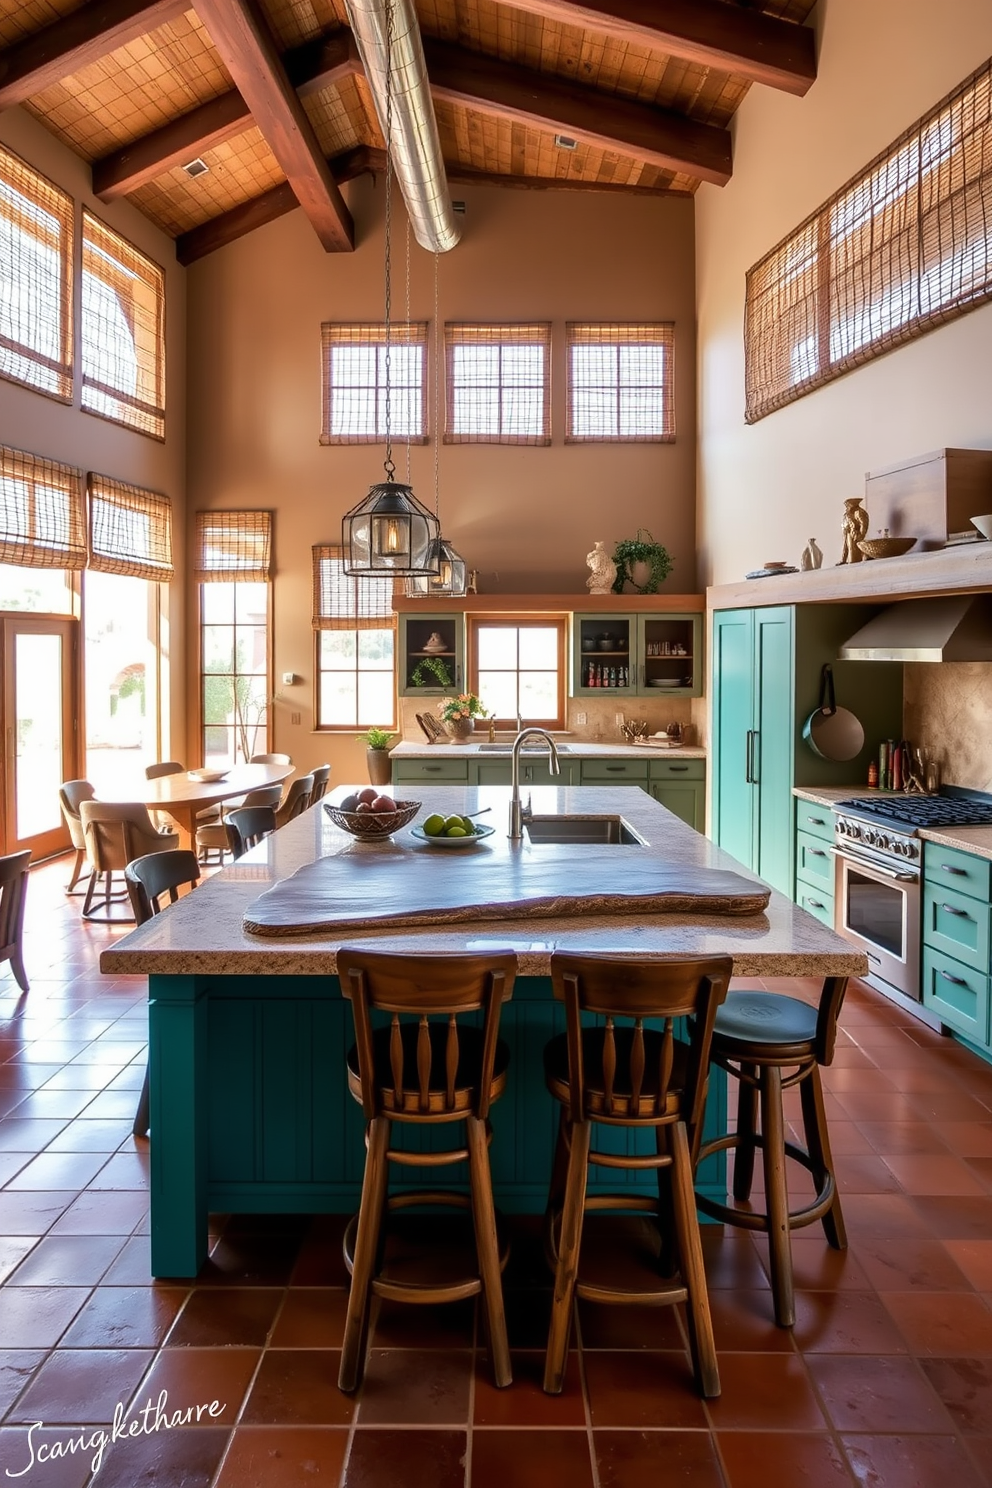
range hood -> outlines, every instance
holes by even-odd
[[[992,660],[992,594],[946,596],[903,601],[887,607],[853,635],[839,648],[839,659],[847,660],[922,662],[971,662]]]

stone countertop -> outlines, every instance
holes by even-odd
[[[392,933],[355,931],[337,938],[321,933],[265,941],[244,931],[243,914],[262,892],[320,856],[374,851],[335,827],[318,804],[101,955],[101,970],[114,974],[229,975],[257,974],[316,975],[334,973],[336,945],[366,942],[407,953],[512,948],[518,953],[522,975],[548,975],[551,952],[557,948],[632,954],[670,951],[688,955],[732,954],[737,974],[751,976],[864,975],[867,959],[780,893],[772,892],[767,912],[750,916],[655,914],[619,919],[608,914],[502,922],[488,920],[481,904],[478,923],[443,932],[429,926]],[[534,813],[617,813],[624,816],[663,863],[727,869],[753,881],[755,875],[644,793],[622,788],[540,786],[531,789]],[[491,806],[493,825],[506,832],[509,787],[427,787],[419,791],[426,808],[448,814]],[[392,839],[395,846],[409,846],[412,872],[429,872],[430,863],[405,828]],[[603,854],[604,871],[615,874],[621,866],[619,847],[586,847],[586,854]]]
[[[616,758],[707,759],[707,750],[696,746],[634,745],[593,742],[554,734],[556,745],[566,747],[566,758]],[[480,747],[487,739],[474,739],[469,743],[445,743],[429,746],[424,742],[404,740],[390,751],[390,758],[397,759],[435,758],[441,755],[458,758],[497,759],[504,757],[510,758],[513,740],[496,740],[501,747],[499,751]],[[536,754],[545,759],[548,754],[546,745],[540,745],[534,748],[525,748],[522,752],[530,761]]]
[[[992,826],[924,828],[917,833],[922,840],[970,853],[992,860]],[[838,801],[883,794],[867,787],[794,787],[792,794],[798,798],[819,804],[831,810]]]

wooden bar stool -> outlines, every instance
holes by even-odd
[[[559,1135],[546,1220],[547,1255],[555,1277],[544,1383],[545,1392],[557,1395],[562,1389],[574,1295],[601,1302],[658,1305],[686,1302],[691,1356],[696,1383],[703,1396],[717,1397],[720,1388],[692,1179],[706,1101],[710,1043],[718,1006],[726,995],[732,968],[731,957],[688,958],[667,955],[633,960],[555,952],[550,960],[554,996],[565,1003],[567,1031],[544,1048],[547,1089],[561,1104]],[[619,1245],[602,1276],[583,1275],[581,1259],[584,1218],[592,1210],[639,1212],[653,1217],[654,1225],[641,1227],[641,1254],[646,1229],[648,1264],[637,1277]],[[633,1192],[587,1195],[589,1165],[630,1172],[656,1170],[658,1199]],[[655,1154],[590,1149],[593,1126],[655,1129]],[[688,1045],[675,1039],[674,1020],[691,1017]],[[582,1014],[600,1014],[605,1026],[582,1026]],[[647,1018],[662,1020],[661,1032],[643,1026]],[[616,1027],[616,1018],[632,1019],[632,1026]]]
[[[495,1383],[502,1388],[512,1381],[500,1276],[510,1253],[498,1240],[489,1161],[489,1107],[505,1089],[510,1052],[498,1035],[501,1006],[512,994],[517,962],[512,951],[488,955],[414,956],[384,954],[343,946],[336,955],[342,994],[352,1002],[356,1041],[347,1058],[349,1091],[361,1103],[367,1124],[367,1153],[360,1208],[344,1236],[344,1260],[352,1276],[339,1375],[339,1389],[353,1392],[363,1375],[372,1294],[409,1303],[452,1302],[481,1293]],[[436,1260],[428,1252],[420,1271],[407,1253],[392,1266],[383,1226],[385,1212],[428,1206],[471,1209],[476,1253],[463,1276],[438,1278]],[[389,1163],[432,1170],[468,1160],[470,1195],[448,1190],[410,1191],[387,1197]],[[427,1126],[464,1123],[464,1145],[436,1150],[403,1150],[389,1145],[392,1123]],[[460,1022],[461,1016],[482,1010],[482,1028]],[[372,1011],[389,1014],[389,1024],[373,1028]]]
[[[833,1170],[819,1068],[830,1064],[834,1052],[837,1021],[846,991],[847,978],[827,977],[817,1008],[793,997],[767,992],[731,992],[717,1015],[711,1053],[711,1060],[739,1081],[737,1130],[706,1144],[699,1153],[698,1162],[720,1150],[735,1150],[733,1197],[742,1204],[750,1199],[756,1150],[762,1151],[767,1212],[721,1204],[697,1191],[696,1204],[706,1214],[733,1226],[768,1233],[771,1283],[777,1325],[788,1328],[795,1323],[795,1310],[790,1231],[820,1220],[831,1248],[846,1249],[846,1234]],[[789,1206],[785,1158],[793,1159],[812,1173],[817,1192],[813,1202],[792,1211]],[[786,1140],[782,1091],[799,1085],[806,1150]]]

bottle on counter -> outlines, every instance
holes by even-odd
[[[867,784],[869,788],[877,788],[879,781],[879,770],[878,763],[874,760],[870,760],[868,768]]]

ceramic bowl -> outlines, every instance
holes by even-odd
[[[861,552],[869,559],[875,559],[899,556],[905,554],[914,546],[916,541],[916,537],[898,537],[887,536],[870,539],[860,540],[857,545]]]
[[[187,778],[198,783],[216,783],[225,780],[230,771],[202,768],[192,770],[187,772]]]
[[[473,846],[483,839],[493,835],[496,829],[489,825],[476,824],[474,836],[455,837],[433,836],[426,834],[420,826],[411,829],[411,836],[430,847],[445,849],[458,849]]]
[[[981,534],[984,539],[992,541],[992,514],[987,514],[974,517],[970,519],[972,524]]]
[[[411,822],[421,808],[422,803],[414,801],[397,801],[395,811],[376,813],[371,812],[361,813],[345,811],[325,801],[323,805],[325,811],[335,825],[359,839],[386,838]]]

